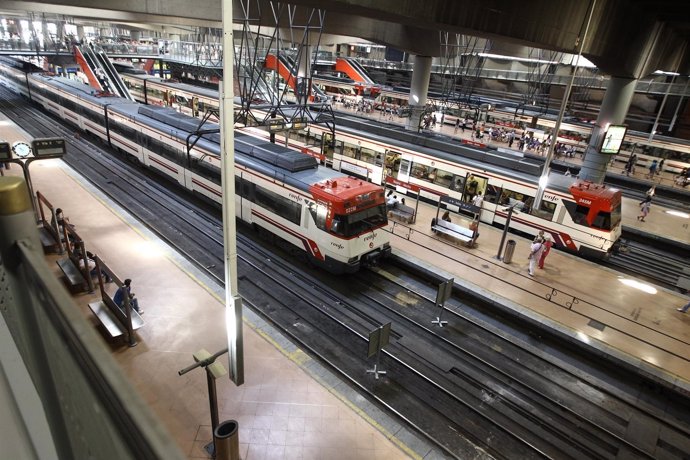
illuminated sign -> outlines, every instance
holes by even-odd
[[[608,129],[605,134],[603,143],[600,150],[600,153],[611,154],[618,154],[620,150],[621,146],[627,130],[627,127],[624,125],[611,125]]]
[[[45,138],[43,139],[35,139],[32,143],[32,148],[33,152],[36,157],[60,157],[66,155],[66,144],[64,139],[60,138]]]
[[[9,143],[5,142],[0,142],[0,161],[4,160],[8,160],[11,159],[11,148]]]

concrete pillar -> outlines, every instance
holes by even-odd
[[[407,122],[406,129],[416,131],[419,127],[421,115],[423,114],[427,99],[431,70],[432,57],[427,56],[414,56],[413,71],[409,97],[408,101],[411,111],[411,115]]]
[[[607,166],[611,158],[611,154],[601,154],[598,150],[602,142],[602,137],[605,133],[607,127],[612,124],[622,124],[632,100],[637,80],[617,77],[611,77],[604,97],[596,123],[593,129],[589,144],[587,148],[579,177],[597,183],[602,183],[606,173]]]

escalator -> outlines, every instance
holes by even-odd
[[[285,80],[286,84],[293,90],[299,101],[301,95],[306,95],[309,102],[323,102],[328,100],[328,96],[319,88],[312,84],[310,90],[304,86],[308,83],[304,80],[311,82],[311,78],[297,77],[297,70],[293,60],[284,54],[280,54],[277,56],[273,54],[267,54],[265,64],[266,68],[277,71],[281,77]]]
[[[101,47],[97,45],[91,44],[87,46],[79,45],[75,47],[75,56],[83,72],[86,74],[91,86],[103,92],[119,95],[119,96],[133,101],[134,99],[128,90],[118,73]]]
[[[368,85],[376,85],[362,65],[354,58],[337,58],[336,63],[335,70],[345,74],[351,79],[356,82],[359,82]]]

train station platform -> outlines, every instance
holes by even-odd
[[[611,355],[654,378],[690,391],[690,317],[675,310],[689,300],[674,291],[654,286],[570,254],[552,248],[543,270],[537,269],[534,277],[528,276],[528,259],[530,240],[511,234],[507,238],[516,241],[516,249],[510,265],[496,259],[502,230],[486,225],[480,225],[477,245],[472,249],[451,241],[444,235],[435,235],[431,230],[431,219],[436,216],[436,207],[420,202],[416,222],[411,225],[390,220],[389,230],[394,236],[391,243],[396,254],[447,278],[454,278],[456,284],[476,295],[487,299],[499,308],[512,310],[515,314],[558,332],[573,341],[586,346],[595,353]],[[452,221],[468,227],[469,221],[456,214],[451,214]],[[407,206],[415,207],[414,200],[407,199]],[[623,207],[631,206],[627,200]]]
[[[189,263],[116,204],[93,187],[60,160],[35,161],[30,168],[34,190],[43,193],[55,207],[61,207],[86,243],[86,249],[100,256],[119,277],[132,279],[132,289],[139,301],[145,325],[137,331],[138,345],[130,349],[124,342],[110,339],[106,343],[129,380],[188,458],[209,458],[203,446],[212,440],[206,376],[201,368],[179,377],[178,371],[194,363],[193,354],[203,348],[212,353],[227,347],[223,288]],[[426,443],[370,404],[364,409],[355,403],[365,404],[364,399],[338,378],[291,343],[258,316],[244,308],[244,337],[245,384],[237,388],[226,376],[217,380],[220,420],[234,419],[239,422],[240,455],[245,459],[380,459],[423,458],[431,451]],[[101,298],[97,292],[74,295],[75,304],[105,338],[105,334],[87,304]],[[11,122],[0,116],[0,137],[12,142],[32,140]],[[63,256],[47,255],[48,263],[58,276],[63,276],[55,261]],[[5,174],[21,176],[21,170],[14,164]],[[227,357],[218,359],[227,368]]]

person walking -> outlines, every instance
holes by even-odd
[[[651,205],[651,197],[648,196],[644,201],[640,203],[641,209],[641,213],[637,218],[638,221],[645,222],[645,218],[649,213]]]
[[[544,246],[543,250],[539,259],[538,267],[541,269],[545,268],[544,267],[544,263],[546,258],[549,253],[553,243],[548,235],[544,237],[543,247]]]
[[[534,276],[534,270],[536,265],[540,259],[544,249],[543,240],[537,237],[530,247],[530,253],[528,257],[529,261],[529,265],[528,272],[530,276]]]

